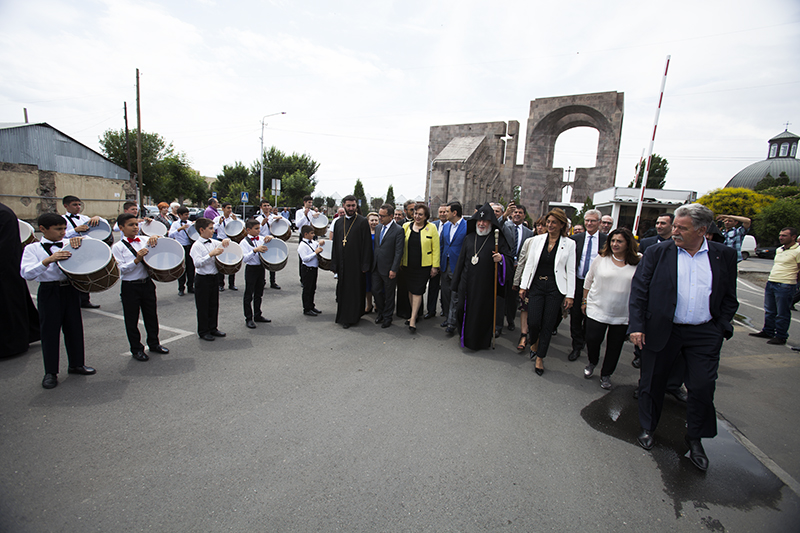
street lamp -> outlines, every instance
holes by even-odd
[[[264,136],[264,129],[265,125],[264,119],[273,116],[286,114],[286,112],[279,112],[266,115],[262,118],[261,125],[262,127],[260,140],[261,140],[260,163],[260,173],[259,196],[259,203],[263,197],[263,193],[264,189],[263,184],[263,176],[264,156],[263,152],[264,144],[263,140]]]

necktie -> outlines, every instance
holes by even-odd
[[[514,226],[514,252],[515,258],[518,254],[519,240],[519,228],[518,226]]]
[[[387,227],[388,226],[384,225],[382,230],[380,234],[379,243],[380,244],[382,243]]]
[[[583,271],[581,276],[585,278],[590,266],[592,258],[592,235],[588,235],[587,250],[584,262],[584,266]]]
[[[47,249],[48,254],[52,253],[51,252],[52,247],[62,248],[63,244],[64,243],[58,242],[55,242],[51,243],[47,243],[44,245]]]
[[[127,238],[128,242],[131,243],[135,242],[139,242],[141,240],[137,237],[133,238]]]

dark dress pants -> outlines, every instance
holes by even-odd
[[[194,287],[195,270],[194,263],[190,255],[191,245],[183,246],[185,253],[185,272],[179,277],[178,282],[179,290],[184,290],[184,288],[188,288],[188,290],[193,291]]]
[[[315,307],[315,302],[314,302],[318,276],[318,267],[309,267],[301,263],[301,281],[303,285],[302,298],[304,312],[313,310]]]
[[[247,320],[262,316],[261,306],[265,284],[265,267],[261,265],[252,265],[246,264],[244,276],[245,278],[245,288],[243,297],[244,315]]]
[[[449,325],[450,323],[450,312],[452,296],[452,288],[451,288],[453,273],[448,269],[446,269],[440,273],[440,283],[441,299],[442,311],[444,314]]]
[[[440,286],[441,274],[440,272],[429,279],[428,284],[426,301],[427,299],[427,313],[432,313],[435,317],[437,310],[437,300],[439,296]]]
[[[709,438],[717,435],[716,416],[713,402],[721,347],[723,339],[722,331],[712,321],[701,325],[687,325],[673,324],[670,337],[665,347],[660,352],[654,352],[645,344],[642,354],[641,378],[638,403],[640,423],[643,429],[654,431],[658,424],[663,407],[664,395],[676,358],[683,358],[685,365],[685,382],[688,394],[687,411],[687,434],[690,439]]]
[[[209,333],[217,328],[218,313],[219,307],[219,291],[216,274],[210,274],[208,275],[196,275],[195,280],[195,298],[197,313],[198,334],[201,336]]]
[[[384,321],[391,321],[393,316],[395,305],[395,297],[397,281],[397,276],[393,279],[389,278],[388,271],[384,274],[374,270],[371,278],[373,296],[375,300],[377,318],[381,318]]]
[[[41,342],[45,373],[52,374],[59,374],[59,355],[60,333],[63,332],[69,367],[78,367],[84,365],[84,340],[82,324],[80,292],[69,284],[61,285],[57,282],[40,283],[37,296],[37,305],[39,314]]]
[[[224,288],[225,284],[225,275],[221,273],[218,273],[217,276],[218,283],[220,288]],[[235,274],[232,274],[228,276],[228,286],[230,287],[235,286]]]
[[[553,330],[555,326],[557,318],[561,312],[561,306],[565,296],[559,292],[555,280],[551,278],[545,280],[539,279],[539,276],[535,276],[528,294],[529,301],[528,310],[529,338],[534,339],[539,339],[537,355],[542,358],[546,357]]]
[[[144,347],[141,342],[141,337],[138,327],[139,314],[141,310],[147,336],[147,345],[151,348],[157,347],[159,343],[159,328],[157,314],[157,302],[155,284],[150,278],[145,278],[145,282],[133,281],[121,281],[121,296],[125,326],[131,352],[143,351]]]
[[[628,325],[626,324],[607,324],[599,322],[587,317],[586,322],[586,342],[589,363],[595,365],[599,364],[599,359],[601,348],[604,338],[606,342],[606,350],[600,376],[611,376],[615,370],[626,338]]]
[[[519,291],[512,288],[513,283],[516,267],[512,267],[507,277],[504,313],[508,324],[514,324],[518,307],[519,307]],[[509,280],[512,281],[510,284]]]
[[[570,311],[570,331],[572,342],[572,350],[580,350],[585,346],[586,318],[579,305],[574,305]],[[575,282],[575,292],[576,298],[582,298],[584,284],[584,280],[576,277]]]

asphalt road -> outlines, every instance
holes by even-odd
[[[99,371],[90,377],[66,375],[64,355],[58,388],[41,389],[42,365],[38,343],[22,356],[0,361],[0,531],[494,531],[796,531],[800,518],[797,393],[800,354],[747,336],[747,324],[737,323],[735,336],[723,346],[716,406],[721,416],[719,437],[705,442],[712,466],[702,475],[685,458],[683,406],[670,399],[657,432],[657,446],[649,453],[635,445],[638,422],[632,393],[639,373],[630,366],[632,347],[626,345],[610,391],[600,389],[598,379],[582,379],[586,356],[568,363],[568,326],[563,324],[551,347],[544,376],[535,376],[532,362],[514,351],[518,331],[504,333],[494,350],[475,352],[461,349],[433,320],[423,321],[414,337],[397,321],[388,331],[372,324],[373,314],[348,331],[334,325],[334,279],[321,271],[316,305],[325,313],[316,318],[302,316],[295,244],[290,244],[290,262],[277,276],[283,290],[266,290],[264,311],[273,322],[249,331],[244,324],[240,291],[221,293],[220,326],[229,336],[208,344],[195,336],[195,308],[191,296],[178,297],[176,284],[158,284],[161,341],[172,351],[142,364],[128,354],[117,287],[91,297],[102,309],[83,311],[88,363]],[[760,327],[758,275],[749,275],[739,283],[743,317]]]

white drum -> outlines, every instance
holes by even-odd
[[[156,236],[163,237],[168,234],[166,226],[162,223],[155,220],[149,222],[145,221],[140,222],[139,226],[141,234],[148,236]]]
[[[24,220],[18,219],[18,223],[20,236],[20,241],[22,244],[23,248],[28,244],[36,241],[34,230],[33,226]]]
[[[320,214],[314,218],[312,214],[311,222],[315,232],[315,236],[324,236],[328,225],[328,219],[326,215],[320,213]]]
[[[319,268],[326,270],[331,270],[331,264],[333,244],[333,240],[325,240],[321,246],[323,249],[321,253],[319,254],[318,259]]]
[[[194,225],[195,224],[191,224],[189,228],[185,231],[188,237],[191,241],[195,241],[199,238],[199,234],[196,229]]]
[[[235,242],[230,242],[228,246],[223,249],[223,253],[215,257],[215,261],[219,272],[226,275],[232,275],[240,270],[243,260],[243,253],[239,244]]]
[[[274,219],[269,223],[269,227],[271,234],[275,237],[284,241],[288,240],[291,235],[291,226],[289,222],[283,217],[278,218]]]
[[[119,269],[108,245],[102,241],[89,238],[82,240],[81,245],[78,249],[74,249],[68,244],[63,247],[62,251],[68,251],[72,254],[70,258],[57,262],[59,267],[69,279],[72,285],[81,292],[100,292],[111,288],[120,278]]]
[[[80,234],[82,236],[91,238],[102,241],[107,241],[112,235],[112,228],[108,221],[100,217],[99,222],[96,226],[90,226],[87,231]]]
[[[245,228],[245,222],[238,218],[237,219],[228,221],[225,224],[224,228],[225,232],[230,239],[238,244],[246,235]]]
[[[148,249],[148,254],[144,256],[143,261],[152,279],[159,282],[170,282],[175,281],[183,275],[185,271],[185,259],[184,248],[177,240],[170,238],[159,238],[157,242],[156,246]]]
[[[287,262],[288,256],[288,246],[283,240],[273,239],[271,241],[265,244],[267,251],[259,253],[262,264],[270,271],[278,271],[284,268]]]

